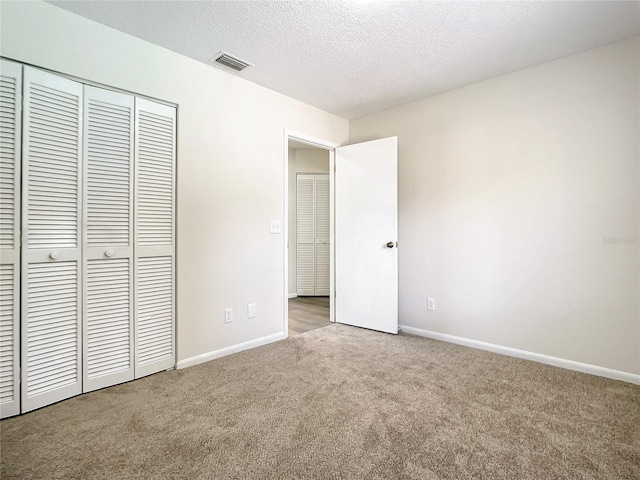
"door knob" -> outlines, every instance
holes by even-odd
[[[113,255],[113,250],[109,249],[107,249],[104,253],[105,256],[108,257],[112,257]]]
[[[387,248],[393,248],[395,244],[393,243],[395,242],[388,242],[386,245]]]
[[[57,260],[60,256],[59,252],[53,251],[55,252],[51,252],[49,256],[51,260]]]

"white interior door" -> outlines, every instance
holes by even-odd
[[[133,185],[134,97],[85,85],[84,100],[84,221],[83,268],[85,289],[83,319],[83,392],[90,391],[134,379],[133,336]]]
[[[83,90],[82,84],[25,66],[24,75],[23,144],[22,233],[22,411],[26,412],[81,393],[82,389],[81,356],[81,240],[82,236],[81,215],[81,170]]]
[[[397,136],[336,148],[335,163],[335,240],[336,322],[396,334],[398,330],[397,179]]]
[[[298,296],[313,296],[315,293],[315,263],[314,259],[315,239],[314,198],[314,174],[298,174],[296,181],[297,188],[296,189],[297,207],[296,212],[296,226],[297,230],[296,235],[297,256],[296,260],[297,276],[297,286],[296,291]]]
[[[302,296],[328,296],[330,292],[330,185],[329,174],[297,174],[297,188],[296,192],[297,202],[296,212],[297,218],[297,232],[296,236],[297,256],[296,260],[297,295]]]
[[[315,175],[314,196],[315,242],[315,296],[328,296],[330,293],[330,184],[329,175],[325,174]]]
[[[20,248],[20,174],[22,75],[22,65],[4,60],[0,60],[0,418],[20,414],[19,369],[20,371],[19,349]]]
[[[174,299],[175,283],[175,238],[175,190],[176,108],[137,98],[135,104],[136,127],[135,146],[135,241],[134,247],[135,271],[134,277],[135,304],[135,358],[134,373],[137,378],[171,368],[175,365],[175,303]]]

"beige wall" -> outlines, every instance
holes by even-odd
[[[350,143],[394,135],[399,136],[400,323],[421,329],[534,352],[636,374],[640,373],[639,266],[639,72],[640,42],[637,37],[351,121]],[[436,298],[436,311],[427,311],[427,296]],[[602,238],[618,236],[617,243],[606,243]]]
[[[1,2],[0,53],[6,57],[178,104],[177,281],[178,285],[177,342],[178,359],[184,359],[283,331],[284,308],[283,235],[269,235],[270,219],[284,219],[284,128],[343,144],[349,135],[347,121],[207,65],[192,60],[47,4],[38,2]],[[251,302],[257,303],[257,318],[246,319],[246,305]],[[230,325],[224,323],[224,307],[234,307],[235,319]]]
[[[289,148],[289,173],[288,177],[289,193],[289,223],[288,221],[289,261],[288,266],[289,272],[288,279],[289,277],[288,294],[297,294],[297,264],[296,257],[297,253],[296,232],[297,225],[296,218],[297,211],[296,196],[296,173],[329,173],[329,153],[327,150],[315,149],[295,149]]]

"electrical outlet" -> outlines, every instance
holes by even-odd
[[[428,301],[427,306],[428,310],[435,311],[435,302],[434,298],[428,298]]]
[[[226,308],[225,311],[225,323],[229,323],[233,321],[233,312],[232,308]]]
[[[270,233],[273,234],[280,234],[281,232],[281,227],[280,220],[271,220],[270,225]]]
[[[255,318],[256,316],[256,304],[254,303],[252,303],[247,305],[247,315],[249,319]]]

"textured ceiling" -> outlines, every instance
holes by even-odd
[[[599,46],[640,34],[640,2],[441,2],[419,1],[315,1],[287,2],[253,1],[172,2],[166,1],[57,1],[50,2],[65,9],[205,63],[221,49],[255,64],[238,76],[349,119]]]

